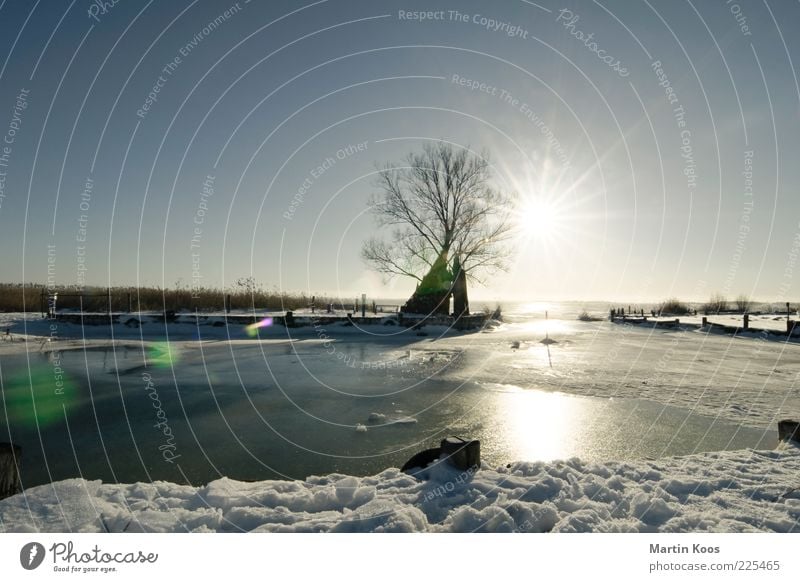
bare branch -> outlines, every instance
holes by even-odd
[[[476,156],[467,149],[455,149],[449,143],[424,144],[421,152],[408,154],[405,166],[387,165],[380,169],[376,185],[381,192],[372,198],[370,206],[380,226],[395,227],[389,241],[372,239],[363,244],[362,256],[375,270],[389,276],[399,275],[408,276],[420,281],[439,256],[444,256],[450,265],[457,259],[470,280],[480,280],[479,272],[488,273],[506,268],[509,251],[507,245],[511,230],[508,213],[510,208],[509,197],[489,187],[491,176],[486,156]]]

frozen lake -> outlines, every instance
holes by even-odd
[[[413,454],[452,434],[481,440],[483,460],[493,467],[520,460],[548,460],[577,456],[589,460],[638,459],[688,454],[701,451],[775,447],[776,441],[773,421],[738,422],[751,420],[734,384],[735,371],[719,372],[720,358],[730,356],[739,362],[753,346],[720,338],[681,337],[667,332],[623,331],[609,324],[533,319],[513,322],[491,332],[439,338],[432,329],[426,337],[381,326],[366,331],[329,329],[324,336],[312,328],[268,330],[269,340],[127,342],[112,348],[99,345],[48,353],[35,350],[2,357],[4,414],[0,436],[22,446],[24,487],[72,477],[121,482],[164,480],[202,484],[223,475],[240,480],[304,477],[335,472],[366,476],[403,463]],[[794,347],[782,356],[786,367],[798,366]],[[549,348],[538,341],[546,331],[559,341]],[[63,368],[63,390],[54,385],[54,369]],[[659,366],[669,352],[668,365]]]

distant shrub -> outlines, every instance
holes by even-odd
[[[483,309],[483,313],[491,319],[499,321],[502,321],[502,309],[500,304],[498,303],[493,310],[486,305]]]
[[[17,284],[0,284],[0,311],[7,312],[38,311],[40,308],[40,286]]]
[[[686,315],[691,311],[688,305],[676,298],[670,298],[662,302],[659,308],[659,315]]]
[[[260,288],[247,283],[238,285],[233,289],[175,287],[171,289],[156,287],[111,287],[111,310],[115,312],[140,311],[221,311],[225,309],[225,296],[230,295],[230,307],[234,310],[293,310],[310,307],[311,297],[303,293],[290,293]],[[57,286],[54,290],[59,294],[57,304],[58,311],[71,310],[89,312],[104,312],[108,310],[109,289],[101,287],[86,287],[81,290],[65,286]],[[44,286],[36,284],[0,284],[0,312],[38,312],[42,307],[42,292]],[[330,303],[335,307],[342,305],[342,300],[328,297],[316,296],[313,303],[322,310]],[[346,305],[351,305],[354,300],[350,298]]]
[[[715,293],[710,298],[708,302],[702,306],[702,311],[706,314],[716,314],[728,310],[728,303],[726,297],[719,293]]]
[[[584,310],[578,315],[578,320],[585,322],[591,322],[600,321],[603,319],[598,317],[590,315],[586,309],[582,309]]]

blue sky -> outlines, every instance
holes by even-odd
[[[791,25],[800,15],[796,3],[770,2],[482,2],[136,2],[122,0],[101,10],[96,3],[6,1],[0,4],[0,137],[14,133],[0,185],[0,280],[45,282],[49,256],[54,256],[56,278],[61,284],[229,286],[250,275],[265,286],[314,293],[402,297],[414,287],[408,280],[382,281],[358,257],[363,240],[380,232],[367,210],[376,165],[399,161],[426,141],[441,139],[490,154],[495,187],[517,193],[521,202],[512,265],[473,291],[473,298],[655,300],[671,295],[702,300],[714,292],[773,300],[795,300],[800,204],[797,156],[800,94],[792,63],[800,62],[799,44]],[[421,22],[413,12],[434,12]]]

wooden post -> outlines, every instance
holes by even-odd
[[[702,327],[706,327],[708,324],[708,320],[706,316],[703,316],[701,321],[703,322],[701,323]]]
[[[131,292],[129,292],[127,293],[128,305],[128,313],[132,313],[132,296]]]
[[[227,294],[227,298],[225,310],[228,315],[231,311],[231,294]]]
[[[366,294],[362,294],[361,309],[361,317],[365,319],[366,311]]]
[[[743,317],[743,329],[745,330],[749,330],[749,314],[745,313]]]
[[[800,423],[792,420],[781,420],[778,424],[778,432],[779,440],[782,441],[791,440],[796,442],[800,442]]]
[[[312,296],[311,301],[311,310],[312,314],[315,313],[315,296]]]
[[[111,289],[109,286],[107,289],[107,309],[109,317],[110,317],[112,313],[111,294]]]
[[[0,443],[0,500],[22,492],[19,476],[19,462],[21,454],[21,447],[7,443]]]

